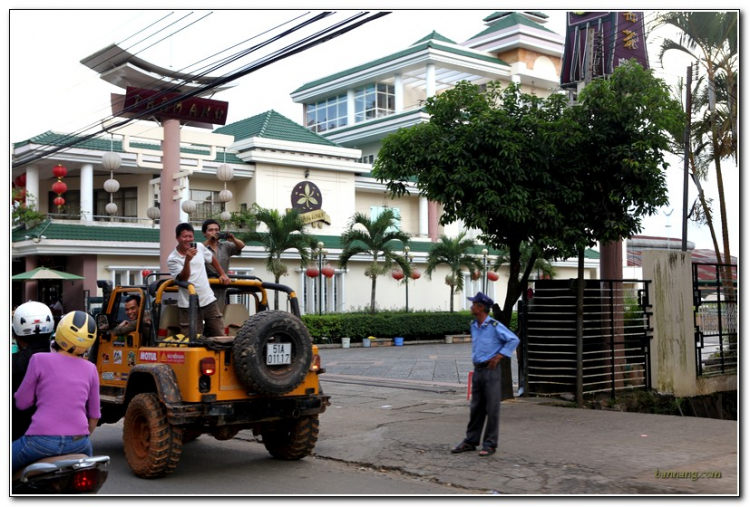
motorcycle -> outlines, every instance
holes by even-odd
[[[29,465],[13,476],[12,487],[12,494],[92,494],[97,493],[104,483],[108,474],[109,456],[87,456],[83,454],[71,454],[46,458]]]

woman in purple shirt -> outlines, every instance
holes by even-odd
[[[17,406],[22,410],[35,405],[37,409],[24,436],[12,443],[12,468],[13,472],[45,457],[76,453],[92,455],[93,451],[89,438],[101,416],[98,373],[95,365],[82,357],[96,339],[96,327],[93,317],[82,311],[73,311],[62,317],[57,327],[51,353],[36,353],[31,359],[27,372],[15,396]]]

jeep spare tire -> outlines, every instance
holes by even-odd
[[[267,310],[256,314],[246,321],[238,332],[233,345],[232,355],[236,374],[241,383],[251,392],[266,395],[283,395],[297,388],[304,380],[309,370],[312,359],[312,340],[306,327],[299,318],[285,311]]]

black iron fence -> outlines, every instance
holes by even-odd
[[[577,280],[536,280],[533,286],[533,295],[528,293],[522,299],[520,311],[525,385],[529,394],[548,396],[576,393],[579,370],[583,380],[583,394],[610,392],[613,398],[618,390],[642,388],[650,388],[649,347],[652,330],[650,324],[649,281],[637,280],[584,280],[582,360],[578,362],[577,327]]]
[[[738,364],[738,343],[737,322],[738,316],[737,293],[737,265],[693,263],[693,296],[697,374],[706,376],[719,374],[736,373]]]

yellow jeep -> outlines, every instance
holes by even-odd
[[[127,462],[136,475],[143,478],[161,477],[174,471],[179,461],[183,443],[208,433],[219,440],[229,440],[241,430],[250,429],[259,436],[269,453],[278,459],[297,460],[311,454],[318,438],[319,416],[330,405],[329,397],[322,393],[318,376],[323,372],[318,351],[301,319],[296,295],[288,286],[264,282],[253,276],[236,276],[227,288],[227,296],[242,302],[226,304],[225,313],[225,336],[205,337],[196,334],[197,296],[192,285],[169,278],[159,280],[148,285],[111,287],[107,282],[98,282],[105,289],[103,313],[98,315],[99,337],[89,353],[89,359],[96,364],[100,374],[102,413],[100,424],[115,423],[124,417],[123,443]],[[110,332],[123,319],[124,299],[135,294],[141,298],[135,330],[123,336],[116,336]],[[187,336],[180,334],[175,301],[179,285],[187,288],[190,295],[190,327]],[[289,311],[269,310],[268,290],[286,293]],[[210,279],[212,285],[220,286],[219,279]],[[147,314],[151,317],[151,325],[145,326]]]

